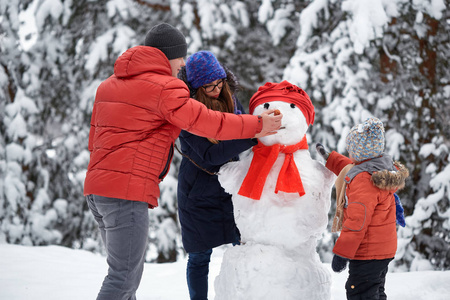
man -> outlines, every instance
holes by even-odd
[[[108,274],[105,278],[97,299],[136,299],[135,294],[142,276],[148,232],[148,208],[156,207],[160,191],[158,185],[168,173],[173,153],[173,144],[182,129],[201,136],[223,140],[259,137],[274,133],[281,125],[281,116],[272,116],[273,110],[269,110],[260,116],[227,114],[209,110],[202,103],[189,98],[189,91],[185,83],[176,78],[179,70],[185,65],[184,58],[187,53],[187,45],[184,35],[177,29],[168,24],[163,23],[155,26],[147,33],[144,46],[137,46],[129,49],[118,58],[114,66],[114,74],[98,86],[92,114],[89,141],[90,161],[86,175],[84,191],[90,209],[99,225],[100,232],[107,251]]]

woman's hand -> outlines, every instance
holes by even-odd
[[[281,122],[283,115],[276,109],[271,109],[264,112],[260,115],[262,119],[263,125],[261,132],[255,135],[255,138],[258,138],[270,135],[276,134],[278,129],[281,127]]]

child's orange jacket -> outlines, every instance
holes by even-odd
[[[347,183],[346,192],[346,205],[344,209],[344,217],[342,230],[333,250],[334,253],[342,257],[357,260],[386,259],[394,257],[397,247],[396,220],[396,209],[394,192],[403,187],[408,173],[407,169],[399,163],[394,163],[388,156],[362,162],[356,165],[351,178],[347,175],[345,179]],[[332,152],[327,160],[326,167],[337,175],[347,165],[353,163],[350,159],[336,152]],[[386,169],[373,170],[383,165],[387,165]],[[374,166],[374,161],[381,162],[378,165]]]

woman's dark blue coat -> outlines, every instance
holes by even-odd
[[[226,193],[219,183],[217,175],[210,175],[183,156],[178,177],[178,203],[179,219],[181,224],[183,247],[188,252],[199,252],[229,243],[236,242],[239,233],[234,221],[233,206],[230,194]],[[256,139],[222,141],[217,144],[213,144],[205,138],[194,135],[183,130],[179,138],[182,152],[188,156],[199,165],[212,173],[218,172],[221,166],[229,161],[238,159],[238,154],[258,144]]]

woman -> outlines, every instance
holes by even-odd
[[[209,265],[212,248],[228,243],[239,244],[239,232],[234,221],[233,208],[231,196],[223,190],[214,172],[218,172],[221,166],[230,160],[238,159],[238,154],[257,144],[257,139],[219,141],[194,135],[183,130],[180,135],[181,148],[184,155],[181,164],[178,179],[178,208],[182,234],[183,245],[189,256],[187,266],[187,282],[191,299],[207,299]],[[188,86],[191,92],[191,97],[201,102],[211,109],[223,112],[239,114],[243,112],[242,106],[234,95],[238,86],[236,79],[230,71],[222,66],[210,51],[199,51],[188,58],[185,66],[178,75]]]

